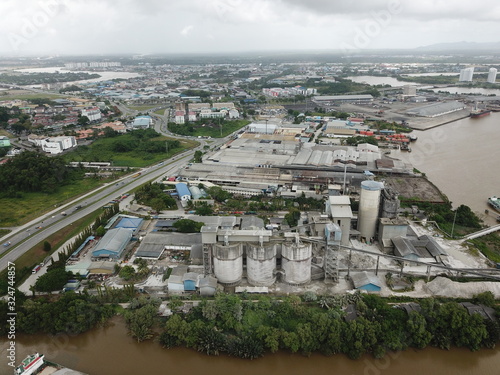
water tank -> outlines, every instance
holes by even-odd
[[[258,244],[249,244],[247,247],[247,278],[249,283],[254,286],[269,286],[275,283],[276,279],[275,273],[276,265],[276,253],[277,255],[276,245],[266,245],[262,246]]]
[[[236,244],[222,245],[215,245],[213,257],[213,265],[215,277],[218,279],[219,283],[226,285],[236,285],[241,281],[243,273],[243,249],[241,243],[234,243]]]
[[[311,278],[311,269],[312,245],[294,241],[295,242],[284,242],[282,246],[282,268],[284,272],[284,282],[294,285],[301,285],[310,282]]]
[[[362,238],[369,240],[375,236],[379,210],[381,191],[383,188],[383,184],[375,181],[363,181],[361,184],[361,190],[358,214],[358,230]]]

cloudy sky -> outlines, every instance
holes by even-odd
[[[21,0],[0,0],[0,54],[7,55],[100,54],[123,53],[170,53],[296,50],[330,50],[392,48],[410,48],[445,42],[500,42],[500,2],[496,0],[315,0]]]

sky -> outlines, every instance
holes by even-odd
[[[135,54],[166,53],[218,53],[255,51],[306,50],[352,50],[413,48],[437,43],[458,42],[500,42],[500,2],[496,0],[294,0],[20,0],[0,0],[0,54],[12,56],[35,55],[74,55],[131,53]]]

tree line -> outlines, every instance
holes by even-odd
[[[324,299],[306,303],[297,296],[288,297],[278,300],[260,296],[254,301],[246,300],[236,295],[219,294],[212,300],[204,300],[186,314],[176,313],[168,319],[160,336],[160,344],[167,348],[183,346],[211,355],[226,353],[233,356],[251,359],[281,350],[308,355],[316,351],[328,355],[343,353],[355,360],[365,353],[370,353],[379,359],[389,351],[400,351],[411,347],[421,349],[429,345],[448,350],[451,346],[464,347],[474,351],[483,347],[493,348],[498,340],[500,331],[498,321],[490,321],[477,314],[470,315],[464,307],[455,302],[440,303],[434,298],[420,300],[421,312],[413,311],[408,314],[403,310],[390,305],[382,298],[372,295],[364,295],[354,304],[356,308],[356,318],[348,321],[342,306],[334,302],[326,303]]]

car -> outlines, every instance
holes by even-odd
[[[44,227],[40,226],[37,226],[36,229],[42,229]]]

